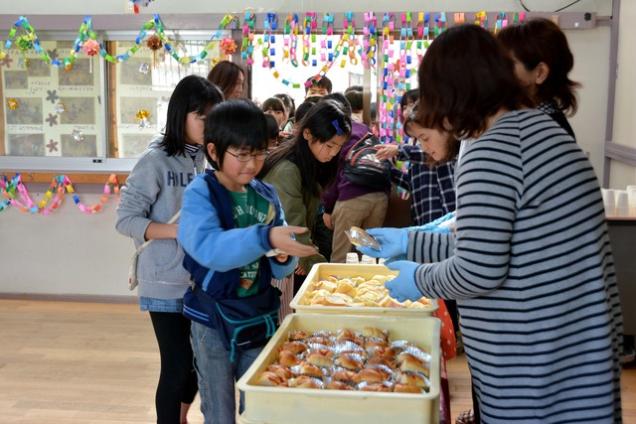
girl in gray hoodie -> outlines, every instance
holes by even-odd
[[[190,341],[190,321],[182,316],[183,296],[189,286],[190,276],[182,266],[184,254],[176,239],[177,224],[166,224],[180,210],[184,189],[192,179],[205,168],[205,157],[202,150],[205,115],[212,106],[223,101],[223,95],[217,87],[202,77],[191,75],[182,79],[177,85],[169,101],[165,130],[162,136],[152,141],[131,172],[121,193],[116,229],[120,233],[133,239],[136,248],[148,240],[154,240],[140,254],[137,265],[138,289],[141,310],[149,312],[159,347],[161,362],[161,371],[155,398],[158,423],[174,424],[186,422],[187,411],[197,392],[197,378],[193,365],[193,356]]]

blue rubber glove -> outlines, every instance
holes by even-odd
[[[397,261],[393,262],[388,262],[385,264],[389,269],[399,271],[399,275],[395,278],[385,283],[385,286],[388,290],[391,297],[401,302],[408,300],[415,301],[419,299],[423,296],[416,285],[415,280],[416,269],[418,268],[419,264],[409,261]]]
[[[440,227],[440,225],[445,223],[451,220],[455,220],[456,216],[456,212],[449,212],[449,213],[437,219],[426,224],[420,226],[416,226],[408,227],[410,231],[420,231],[434,233],[447,233],[451,231],[449,227]]]
[[[362,254],[377,258],[392,258],[401,256],[407,254],[408,242],[408,229],[404,228],[375,228],[367,231],[369,235],[373,236],[377,240],[380,245],[380,250],[376,250],[368,247],[356,247]]]

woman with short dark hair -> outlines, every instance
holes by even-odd
[[[566,37],[557,24],[545,18],[536,18],[518,25],[513,25],[505,28],[497,34],[497,39],[510,54],[515,65],[515,74],[539,109],[550,115],[553,119],[573,137],[574,133],[565,116],[571,116],[577,111],[577,101],[575,91],[581,85],[570,79],[568,75],[573,68],[574,60]]]
[[[229,61],[221,61],[212,68],[207,77],[208,80],[220,88],[226,100],[245,97],[245,93],[246,73],[240,65]]]
[[[404,229],[381,229],[368,231],[381,243],[381,250],[363,249],[363,253],[389,258],[406,254],[410,261],[396,261],[388,265],[400,274],[386,285],[392,297],[400,301],[423,297],[456,299],[460,310],[462,335],[483,423],[546,423],[567,422],[616,423],[621,421],[619,350],[622,336],[622,321],[614,267],[599,185],[590,162],[572,137],[544,113],[527,107],[529,100],[514,74],[512,60],[490,32],[473,24],[450,28],[435,39],[427,51],[419,68],[420,103],[417,118],[422,126],[453,135],[445,140],[474,139],[464,151],[456,175],[457,206],[455,232],[410,232]],[[449,145],[441,137],[432,137],[421,147],[436,159],[444,156]]]

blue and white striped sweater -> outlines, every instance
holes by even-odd
[[[598,183],[591,165],[574,140],[546,115],[537,111],[526,110],[507,113],[485,134],[468,147],[457,170],[457,237],[436,233],[411,233],[408,258],[423,263],[417,270],[417,285],[426,296],[458,300],[467,354],[481,409],[482,421],[488,423],[550,423],[569,422],[620,423],[620,377],[619,350],[622,333],[622,322],[613,262]]]

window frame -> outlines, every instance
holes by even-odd
[[[111,173],[125,174],[130,172],[139,158],[120,158],[112,157],[111,138],[116,126],[115,112],[110,95],[117,87],[111,87],[111,67],[119,64],[111,64],[100,57],[99,61],[100,79],[100,88],[99,92],[103,100],[101,110],[103,114],[103,128],[97,130],[97,134],[104,152],[104,156],[86,157],[52,157],[0,155],[0,168],[3,173],[16,172],[50,173],[65,172],[72,172],[80,175]],[[110,45],[110,42],[134,40],[139,31],[134,30],[100,30],[96,32],[98,41]],[[212,34],[207,30],[166,30],[166,35],[172,40],[180,40],[205,41],[209,40]],[[38,32],[38,37],[43,41],[74,41],[77,34],[70,31],[47,30]],[[232,30],[225,30],[223,37],[232,35]],[[4,104],[4,94],[1,100]],[[5,140],[3,138],[2,142],[4,147]]]

